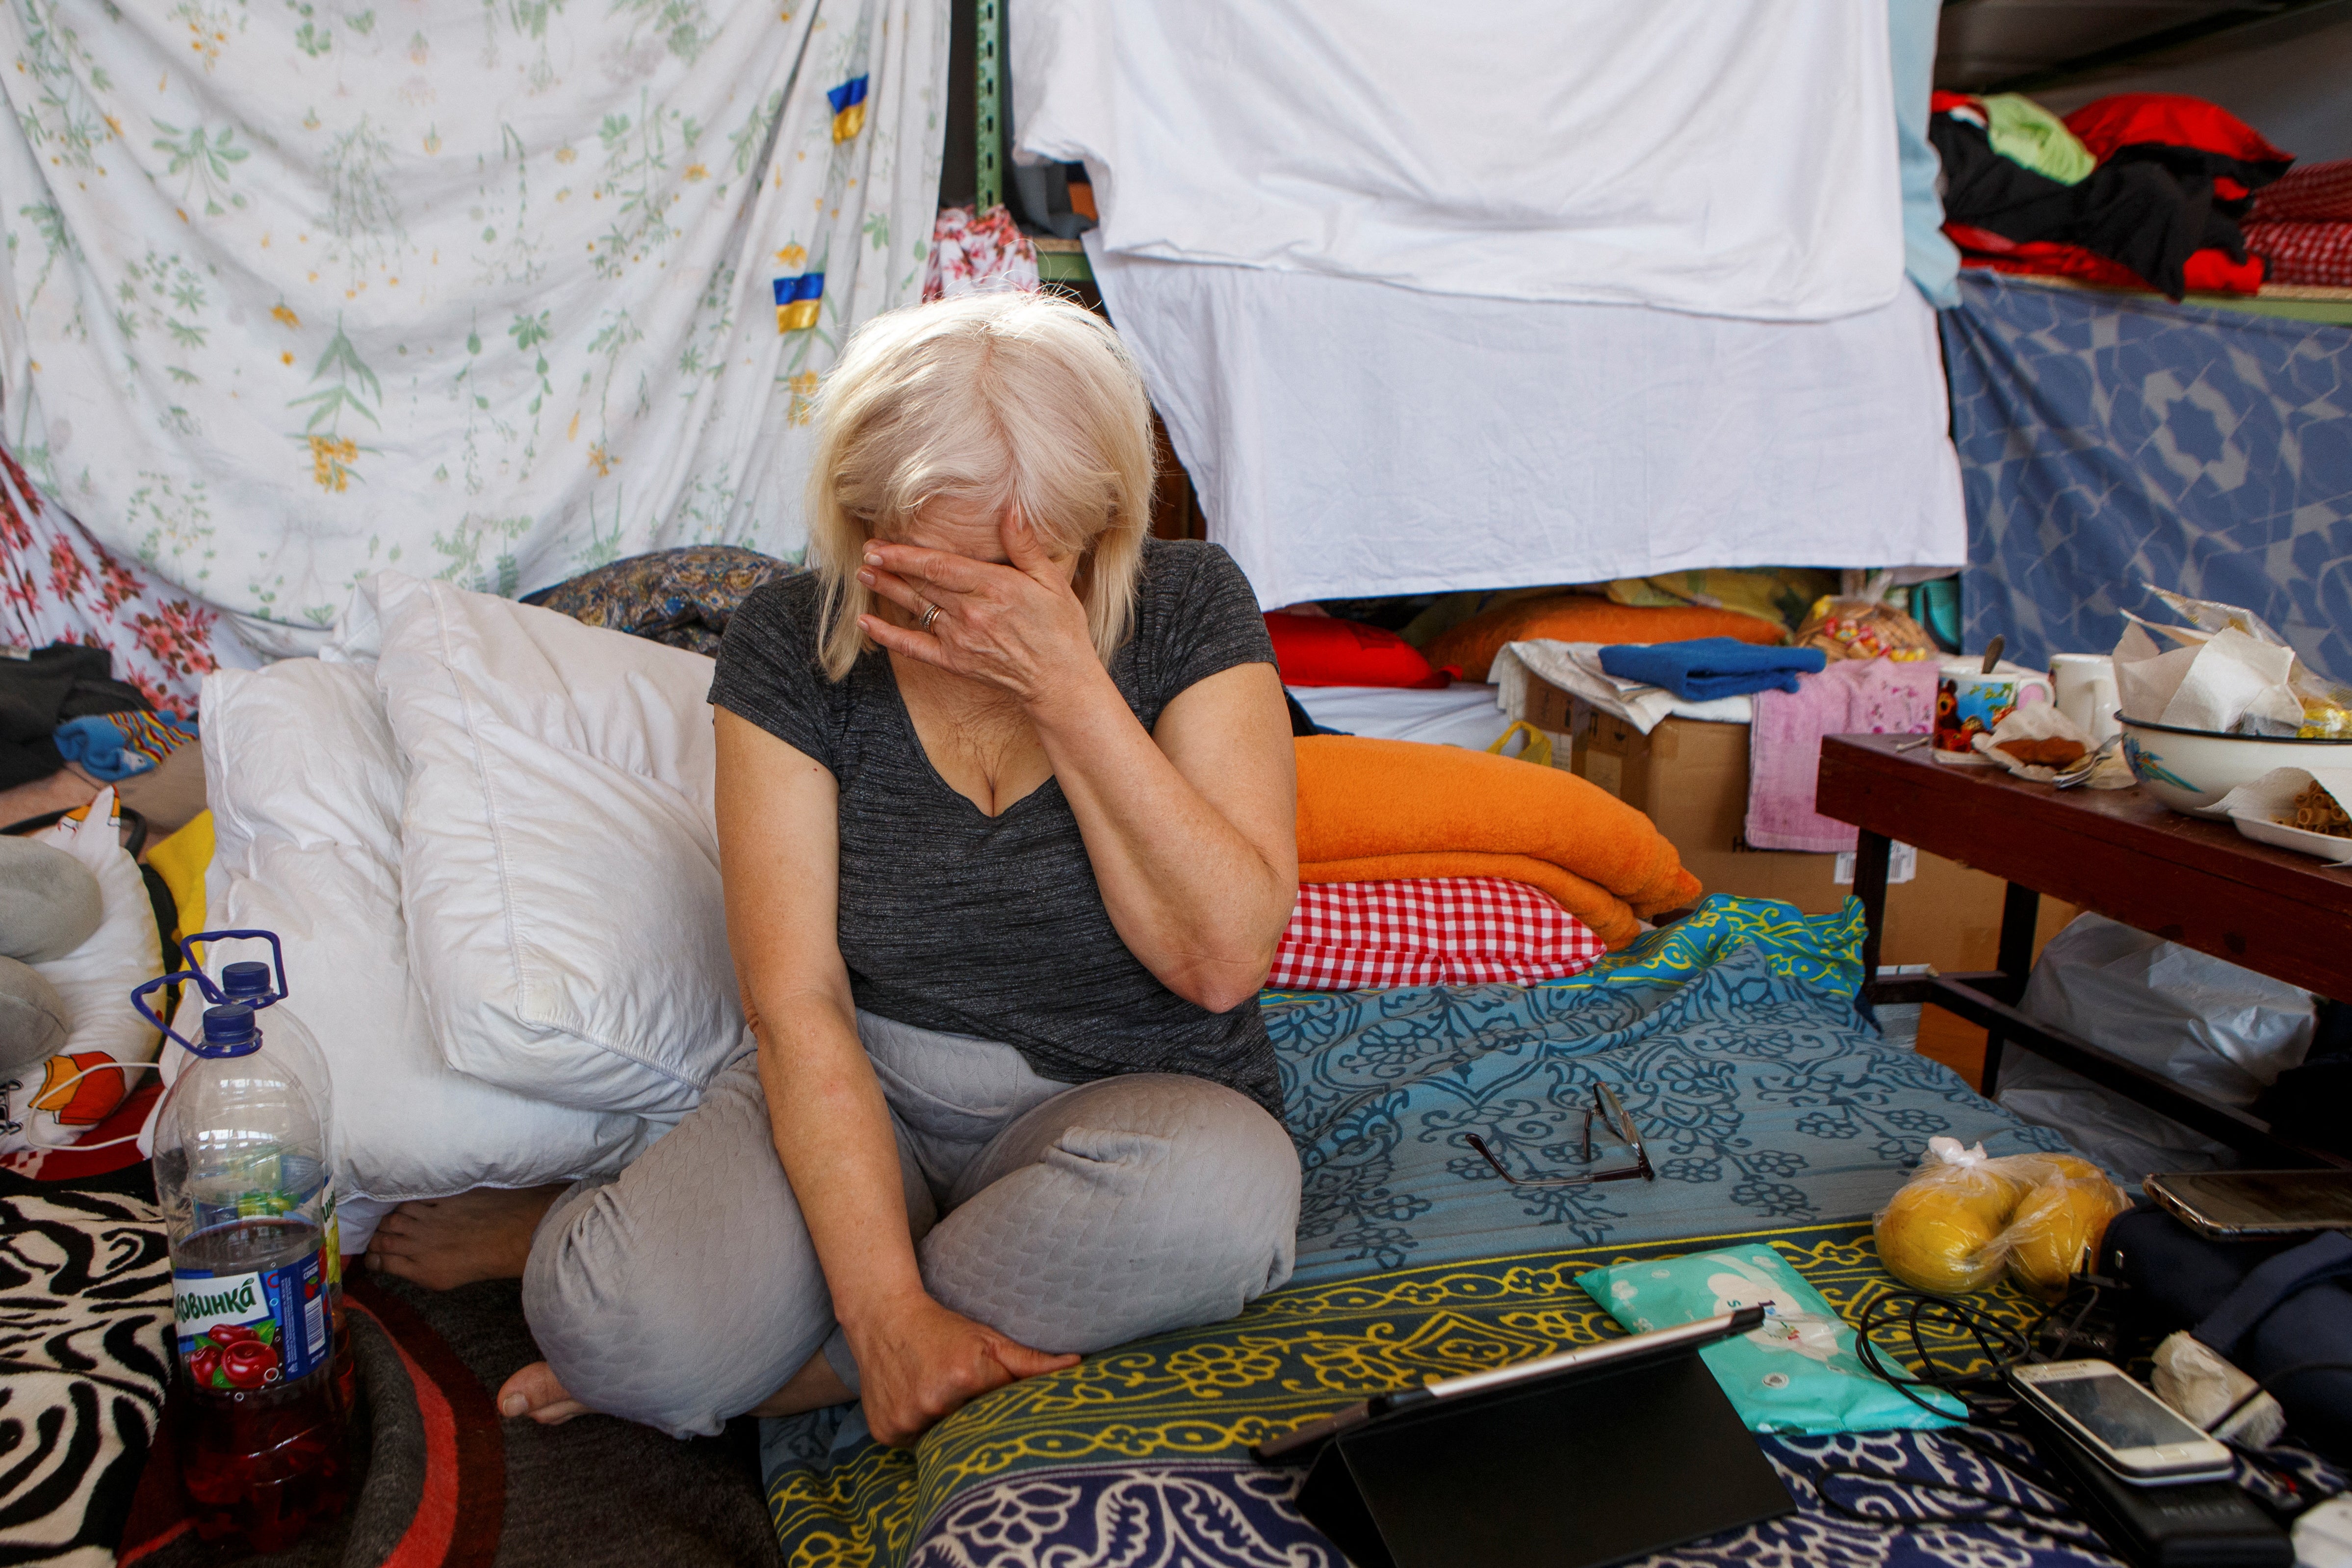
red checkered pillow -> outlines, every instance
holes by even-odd
[[[2252,216],[2258,221],[2321,222],[2352,222],[2352,158],[2297,167],[2255,194]]]
[[[1526,985],[1577,975],[1602,956],[1605,946],[1592,930],[1537,888],[1503,878],[1468,877],[1305,885],[1275,956],[1269,988],[1336,991],[1419,985],[1501,982]]]
[[[2283,284],[2344,287],[2352,287],[2352,222],[2314,222],[2255,221],[2242,225],[2248,249],[2269,259],[2269,281]]]

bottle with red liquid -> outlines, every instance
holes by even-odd
[[[285,995],[281,959],[275,991],[244,973],[223,976],[246,999],[235,999],[196,970],[142,985],[133,999],[170,983],[195,984],[207,998],[199,1040],[168,1032],[193,1055],[158,1109],[152,1166],[173,1261],[178,1378],[172,1395],[184,1476],[202,1537],[239,1536],[257,1552],[280,1552],[341,1511],[348,1489],[343,1435],[348,1403],[337,1386],[337,1296],[324,1067],[304,1068],[300,1048],[268,1049],[256,1011]]]
[[[323,1226],[330,1326],[335,1346],[334,1382],[339,1406],[347,1420],[356,1406],[356,1364],[352,1353],[343,1294],[339,1226],[336,1218],[331,1082],[324,1055],[306,1026],[291,1013],[273,1014],[268,1021],[269,1050],[310,1089],[327,1135],[322,1155],[327,1175],[323,1200]],[[284,999],[288,992],[282,983],[273,989],[270,967],[258,962],[228,962],[219,970],[218,1000],[250,1003],[257,1014]],[[210,951],[217,957],[221,944],[241,937],[259,936],[276,942],[266,933],[220,931],[200,933],[182,938],[182,949],[190,970],[201,969],[194,956],[197,943],[214,944]]]

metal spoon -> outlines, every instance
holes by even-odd
[[[2105,758],[2120,745],[2121,737],[2112,738],[2056,774],[2051,782],[2056,789],[2064,789],[2081,785],[2088,779]]]
[[[2005,647],[2005,635],[1996,634],[1990,640],[1987,646],[1980,670],[1980,674],[1989,675],[1993,673]]]

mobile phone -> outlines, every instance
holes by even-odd
[[[2142,1186],[2159,1205],[2201,1234],[2220,1239],[2295,1233],[2334,1228],[2352,1228],[2352,1169],[2229,1171],[2155,1174],[2145,1177]]]
[[[2117,1475],[2138,1485],[2163,1485],[2216,1479],[2232,1473],[2231,1452],[2109,1362],[2079,1360],[2011,1366],[2006,1374],[2018,1393]]]

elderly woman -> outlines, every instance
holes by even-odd
[[[1295,787],[1284,699],[1251,590],[1219,548],[1146,538],[1152,453],[1145,393],[1113,332],[1091,314],[1048,298],[997,294],[908,309],[861,329],[827,382],[809,510],[814,574],[761,588],[733,616],[715,673],[718,822],[730,941],[758,1046],[716,1079],[700,1106],[617,1178],[566,1190],[530,1231],[523,1302],[545,1356],[501,1390],[501,1408],[551,1421],[590,1408],[691,1434],[747,1411],[778,1415],[858,1399],[877,1437],[902,1444],[976,1396],[1140,1334],[1229,1317],[1290,1273],[1300,1185],[1256,995],[1296,895]],[[391,1268],[430,1250],[430,1215],[387,1221]]]

